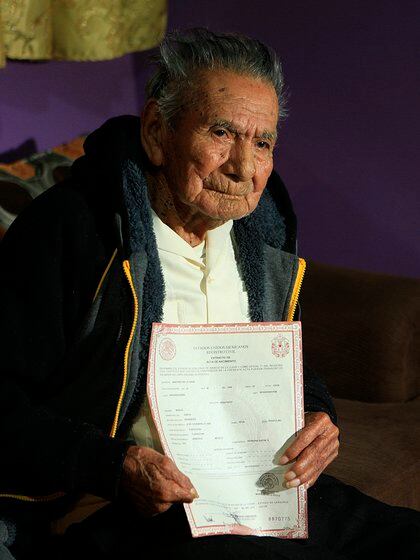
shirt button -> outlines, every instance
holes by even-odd
[[[208,282],[211,283],[214,281],[214,277],[210,275],[208,277]]]

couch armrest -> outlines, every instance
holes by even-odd
[[[417,371],[420,357],[419,323],[420,301],[420,284],[419,280],[339,268],[309,261],[302,291],[302,319],[305,359],[325,380],[333,396],[341,398],[372,402],[400,402],[410,400],[418,395],[420,382]]]

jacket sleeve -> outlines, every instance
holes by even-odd
[[[304,404],[305,412],[316,412],[320,411],[325,412],[329,415],[333,423],[337,425],[337,414],[330,394],[325,384],[321,378],[315,374],[312,369],[305,365],[304,368]]]
[[[305,358],[304,356],[304,406],[305,412],[326,412],[330,417],[332,421],[335,425],[338,425],[338,420],[336,410],[331,396],[324,381],[315,373],[313,369],[306,365]],[[298,305],[298,320],[302,320],[302,311],[300,303]]]
[[[111,500],[116,494],[127,445],[123,442],[113,439],[93,425],[74,421],[70,418],[54,413],[43,406],[51,381],[65,356],[74,327],[82,311],[85,299],[92,295],[83,292],[81,286],[86,284],[86,276],[95,277],[96,271],[87,254],[93,226],[82,203],[64,189],[54,187],[34,201],[13,223],[0,245],[0,335],[3,348],[0,369],[0,494],[39,496],[59,492],[88,492]],[[77,252],[74,242],[76,236]]]

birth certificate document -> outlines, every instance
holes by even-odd
[[[297,322],[263,323],[188,325],[153,324],[150,349],[147,389],[150,408],[164,451],[191,480],[200,495],[192,504],[184,504],[193,537],[220,534],[264,535],[286,538],[307,538],[307,512],[306,489],[302,487],[287,489],[283,486],[285,471],[291,467],[278,465],[278,460],[304,425],[301,325]]]

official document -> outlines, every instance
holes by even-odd
[[[150,408],[164,451],[191,480],[200,495],[193,503],[184,505],[193,537],[220,534],[263,535],[286,538],[307,538],[307,511],[306,490],[302,487],[285,490],[283,475],[290,466],[279,466],[277,462],[304,424],[301,326],[299,322],[187,325],[153,324],[149,358],[148,385],[147,390]]]

